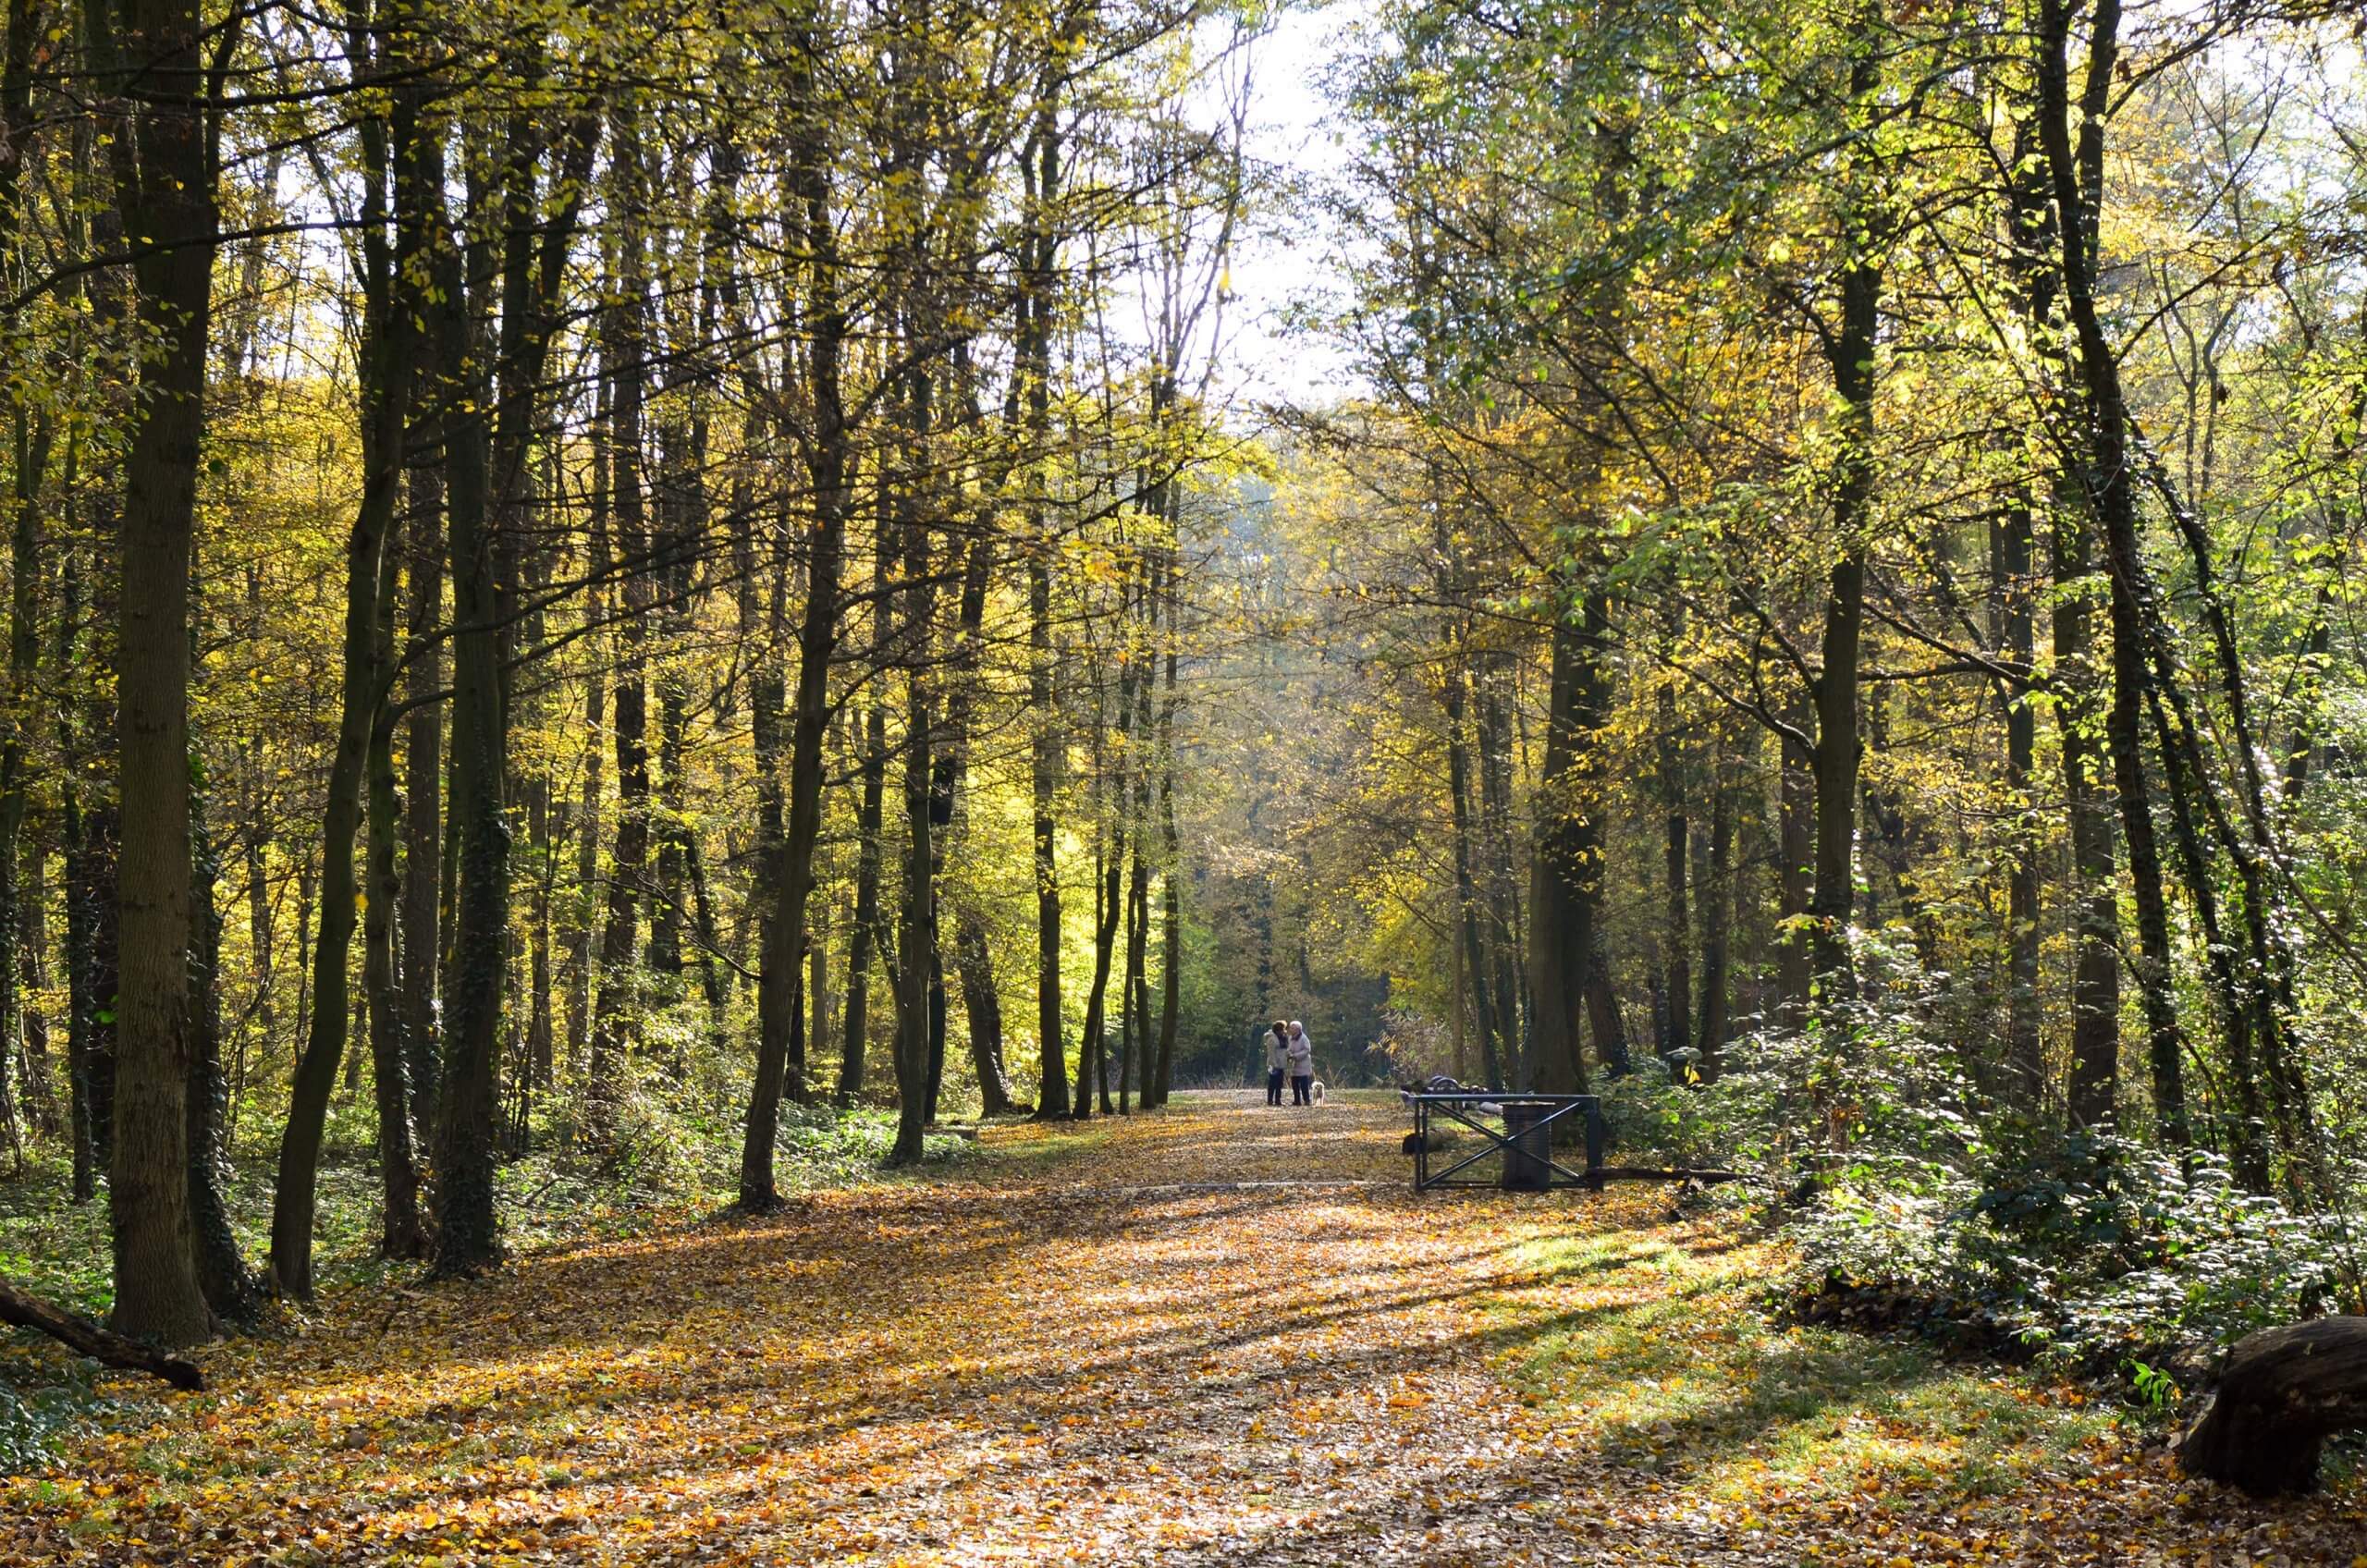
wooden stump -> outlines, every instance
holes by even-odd
[[[2217,1389],[2178,1444],[2179,1461],[2189,1473],[2237,1486],[2255,1497],[2303,1494],[2316,1488],[2322,1442],[2334,1432],[2367,1427],[2367,1317],[2333,1317],[2257,1332],[2240,1341],[2230,1354]]]

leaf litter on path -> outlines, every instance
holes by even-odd
[[[1413,1195],[1392,1103],[1272,1110],[1246,1096],[1183,1096],[1169,1111],[1107,1124],[1064,1159],[986,1161],[961,1178],[817,1194],[791,1212],[531,1256],[484,1282],[337,1303],[300,1340],[217,1348],[206,1398],[139,1397],[59,1470],[0,1482],[0,1563],[871,1563],[1475,1564],[2367,1563],[2367,1498],[2354,1483],[2314,1501],[2267,1507],[2189,1481],[2072,1396],[1873,1341],[1769,1325],[1757,1300],[1783,1255],[1723,1217],[1671,1219],[1666,1194]],[[997,1127],[987,1145],[1029,1154],[1074,1135],[1061,1127]]]

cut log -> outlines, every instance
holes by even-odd
[[[58,1341],[80,1354],[109,1366],[149,1373],[184,1390],[202,1390],[204,1386],[202,1374],[195,1365],[113,1332],[0,1280],[0,1322],[35,1329]]]
[[[2261,1331],[2244,1338],[2231,1352],[2217,1388],[2178,1443],[2179,1461],[2188,1473],[2237,1486],[2255,1497],[2299,1495],[2316,1488],[2322,1442],[2338,1430],[2367,1429],[2367,1316],[2328,1317]]]

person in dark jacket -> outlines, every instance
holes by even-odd
[[[1267,1101],[1268,1106],[1280,1107],[1282,1103],[1282,1089],[1287,1065],[1288,1030],[1285,1021],[1276,1020],[1265,1036],[1268,1072]]]

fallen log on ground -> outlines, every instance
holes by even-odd
[[[149,1373],[184,1390],[202,1390],[203,1376],[196,1365],[113,1332],[0,1280],[0,1322],[35,1329],[62,1342],[78,1353],[112,1366]]]
[[[2316,1488],[2322,1442],[2330,1435],[2346,1429],[2367,1429],[2367,1317],[2329,1317],[2257,1332],[2240,1341],[2230,1354],[2217,1388],[2179,1442],[2178,1458],[2188,1473],[2234,1485],[2257,1497],[2302,1494]]]

